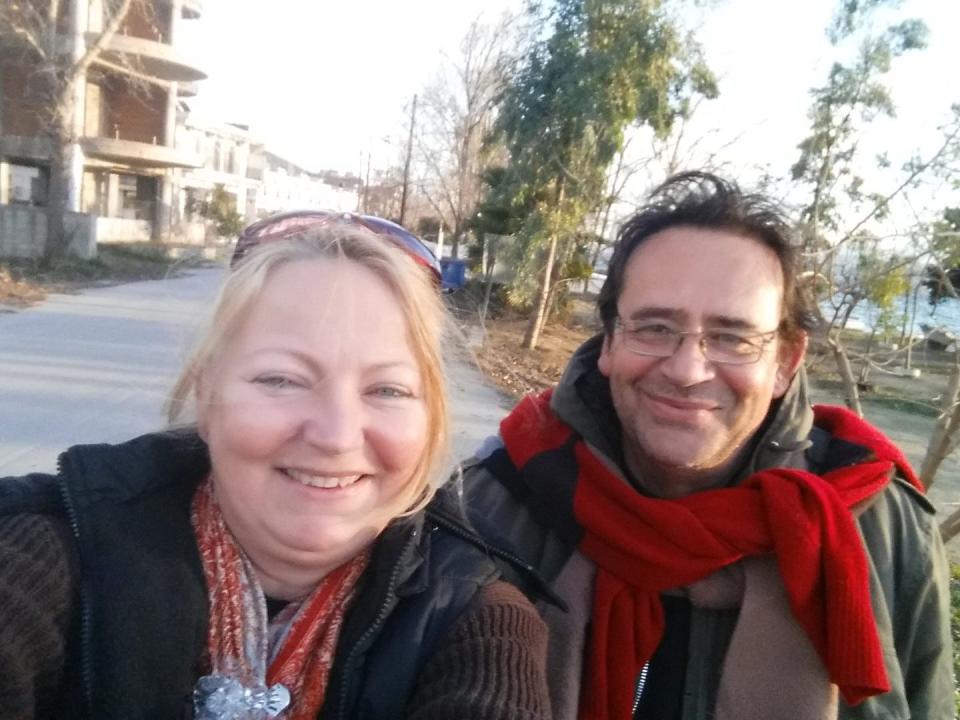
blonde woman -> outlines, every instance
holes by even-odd
[[[57,473],[0,481],[0,705],[9,717],[255,719],[372,718],[548,718],[544,628],[529,600],[499,579],[486,548],[464,521],[450,492],[436,494],[447,450],[448,427],[440,345],[444,318],[435,259],[413,235],[381,219],[314,212],[279,215],[245,230],[205,334],[174,387],[168,411],[176,430],[141,437],[120,445],[74,447],[62,454]]]

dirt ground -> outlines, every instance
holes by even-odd
[[[150,244],[128,245],[119,244],[101,247],[96,258],[85,260],[71,257],[56,259],[45,267],[36,259],[12,258],[0,259],[0,312],[13,310],[40,302],[50,293],[73,293],[85,287],[164,278],[175,275],[182,270],[205,262],[192,247],[191,252],[178,256],[170,253],[167,248]]]
[[[5,267],[0,266],[0,306],[5,305],[16,307],[23,307],[42,300],[46,294],[43,288],[34,283],[16,277]]]

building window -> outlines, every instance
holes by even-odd
[[[119,174],[118,179],[120,201],[119,216],[124,218],[151,221],[155,218],[155,212],[157,192],[157,178],[135,175]]]
[[[47,197],[47,187],[49,174],[46,168],[21,165],[10,163],[9,168],[9,203],[14,204],[41,206],[46,205]]]
[[[108,172],[102,171],[85,170],[83,178],[81,205],[82,212],[103,216],[108,215]]]

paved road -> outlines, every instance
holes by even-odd
[[[36,307],[13,312],[0,312],[0,476],[54,469],[57,453],[73,443],[116,442],[163,426],[162,405],[202,316],[215,293],[223,270],[207,267],[177,278],[90,289],[75,295],[54,295]],[[459,458],[468,455],[481,439],[493,431],[509,405],[467,361],[459,360],[450,367],[454,432],[454,454]]]

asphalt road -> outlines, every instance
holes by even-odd
[[[51,295],[45,302],[28,309],[0,313],[0,477],[54,469],[58,453],[74,443],[117,442],[165,426],[161,408],[203,316],[217,290],[223,271],[218,268],[205,268],[171,279],[88,289],[74,295]],[[471,364],[463,352],[449,365],[455,458],[466,457],[486,435],[496,431],[497,424],[510,405]]]

